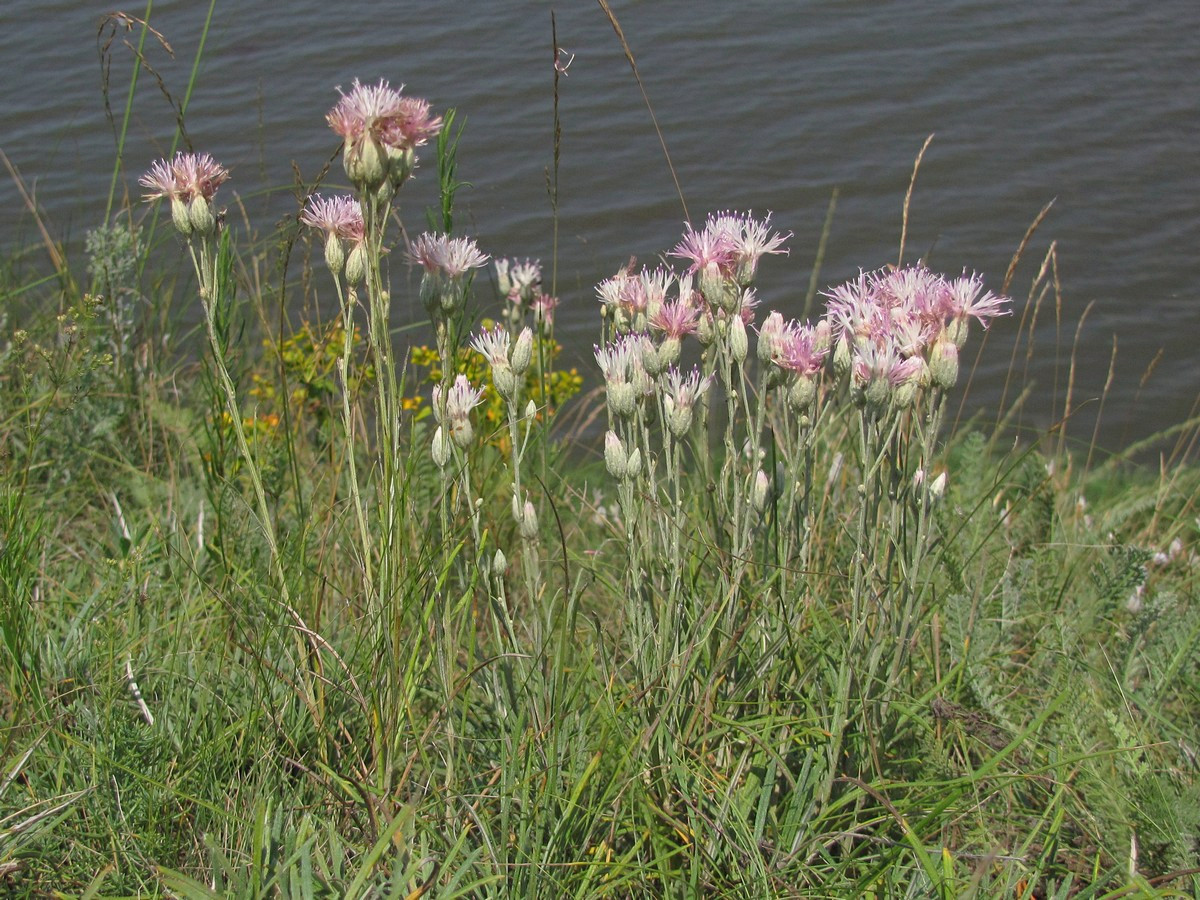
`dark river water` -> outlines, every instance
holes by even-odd
[[[1025,230],[1049,201],[1054,204],[1027,247],[1011,286],[1019,314],[994,326],[970,392],[975,403],[999,403],[1029,289],[1053,241],[1062,301],[1060,317],[1047,296],[1034,330],[1032,355],[1018,343],[1018,382],[1034,384],[1024,424],[1043,428],[1060,412],[1069,356],[1080,317],[1076,401],[1100,397],[1116,340],[1117,359],[1102,422],[1102,442],[1113,448],[1187,418],[1200,386],[1200,3],[1190,0],[1132,3],[1113,0],[907,0],[892,2],[612,2],[661,126],[692,219],[725,208],[772,211],[778,227],[793,232],[790,255],[765,262],[760,291],[766,305],[796,316],[803,304],[831,194],[839,192],[819,277],[822,287],[897,259],[903,201],[915,156],[932,132],[911,207],[906,256],[948,273],[977,269],[997,292]],[[491,255],[540,257],[550,263],[553,231],[546,185],[553,131],[551,9],[556,13],[558,42],[575,56],[560,89],[559,336],[590,379],[598,318],[593,286],[634,255],[649,263],[677,242],[685,214],[649,115],[610,22],[596,2],[341,2],[217,2],[185,120],[194,148],[213,153],[234,175],[221,197],[239,195],[261,236],[295,209],[291,167],[313,179],[338,145],[322,119],[342,85],[384,77],[467,119],[460,154],[459,222]],[[101,19],[111,7],[81,2],[6,3],[0,4],[0,147],[33,190],[55,234],[74,247],[104,216],[117,144],[104,112]],[[175,53],[148,39],[145,60],[175,98],[183,97],[209,6],[208,2],[155,2],[148,18]],[[136,176],[171,147],[175,114],[145,69],[133,107],[121,187],[137,194]],[[0,177],[0,251],[37,248],[33,221],[8,176]],[[119,34],[111,49],[110,102],[120,122],[137,31]],[[429,164],[405,191],[406,225],[419,232],[436,184]],[[1068,433],[1087,442],[1099,403],[1085,403]],[[401,317],[422,318],[416,301],[398,306]]]

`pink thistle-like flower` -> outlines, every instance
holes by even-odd
[[[171,161],[159,160],[152,165],[150,170],[139,179],[139,183],[150,191],[142,197],[147,202],[162,198],[189,202],[198,196],[210,202],[216,191],[229,177],[228,171],[214,160],[211,155],[179,152]]]
[[[331,128],[348,142],[356,141],[368,135],[382,140],[384,131],[404,114],[403,98],[399,90],[391,88],[388,82],[382,78],[377,85],[363,85],[355,78],[350,92],[343,95],[325,117]]]
[[[328,198],[313,194],[309,199],[305,208],[300,217],[301,223],[313,228],[324,231],[327,237],[334,236],[356,243],[361,243],[365,236],[364,224],[360,204],[350,195],[340,195]]]
[[[948,298],[947,303],[948,315],[958,319],[964,319],[969,316],[975,317],[985,329],[993,317],[1011,314],[1011,310],[1005,308],[1010,302],[1009,298],[993,294],[989,291],[980,296],[983,287],[982,278],[974,274],[968,276],[964,275],[948,283]]]
[[[669,255],[690,260],[689,273],[701,272],[711,275],[728,275],[736,264],[738,257],[738,249],[734,239],[728,231],[720,228],[707,227],[701,231],[694,231],[689,223],[686,234],[680,242]]]
[[[649,325],[669,338],[680,339],[686,335],[697,333],[701,310],[682,300],[664,302],[656,313],[649,318]]]
[[[666,394],[671,400],[675,407],[689,409],[693,408],[696,402],[711,386],[713,379],[713,375],[701,376],[699,370],[694,367],[686,375],[673,367],[667,371],[665,383]]]
[[[471,410],[483,401],[484,393],[482,389],[473,388],[466,376],[461,374],[456,377],[455,382],[446,393],[445,407],[446,415],[452,422],[457,419],[465,419]],[[441,385],[435,385],[433,389],[433,406],[435,410],[441,410],[442,390]]]
[[[450,279],[459,279],[471,269],[483,267],[491,257],[479,250],[474,240],[467,238],[450,238],[446,235],[440,235],[426,232],[419,236],[410,247],[409,256],[412,261],[421,264],[428,273],[439,273]]]
[[[507,330],[498,325],[493,330],[481,332],[472,339],[470,346],[487,359],[492,368],[508,365],[511,339]]]
[[[619,384],[628,381],[632,375],[636,364],[640,365],[641,335],[625,335],[602,347],[594,346],[596,360],[602,371],[607,384]]]
[[[711,375],[701,377],[699,371],[694,368],[685,376],[677,368],[673,367],[667,371],[663,384],[664,392],[662,400],[665,422],[672,435],[681,440],[689,431],[693,418],[693,409],[697,401],[711,386],[713,379]]]
[[[611,312],[615,312],[620,306],[621,298],[625,283],[630,277],[627,271],[621,270],[616,274],[600,282],[596,288],[597,300]]]
[[[639,276],[644,298],[644,309],[648,317],[656,314],[666,300],[667,291],[675,279],[675,275],[670,270],[660,266],[652,270],[644,267]]]
[[[401,97],[395,114],[382,120],[379,131],[380,138],[385,145],[397,150],[412,149],[424,145],[439,133],[443,123],[443,118],[430,116],[430,105],[426,100],[410,97]]]
[[[813,375],[820,371],[823,365],[829,348],[818,349],[815,329],[811,326],[792,323],[784,330],[774,362],[782,368],[800,375]]]

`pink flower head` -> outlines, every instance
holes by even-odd
[[[670,399],[675,408],[692,409],[699,398],[708,390],[712,383],[713,375],[701,376],[699,370],[694,367],[685,375],[673,367],[667,371],[665,384],[666,394]]]
[[[639,276],[644,300],[643,308],[649,318],[654,316],[662,306],[666,299],[667,292],[676,276],[668,269],[660,266],[653,269],[644,268]]]
[[[689,334],[697,333],[700,314],[700,310],[684,300],[680,299],[663,303],[656,313],[649,318],[649,326],[662,333],[665,337],[679,339]]]
[[[706,227],[707,231],[727,236],[735,249],[737,277],[740,284],[747,285],[752,282],[756,274],[758,262],[764,254],[787,254],[788,250],[782,249],[785,242],[792,234],[781,235],[770,228],[770,212],[761,220],[755,219],[751,213],[737,213],[726,211],[709,217]]]
[[[607,385],[611,385],[624,383],[630,380],[640,362],[641,346],[640,335],[625,335],[603,347],[594,346],[595,356],[604,376]]]
[[[811,326],[791,323],[784,331],[779,344],[779,349],[774,361],[782,368],[800,375],[813,375],[821,370],[828,352],[828,347],[818,349],[817,331]]]
[[[401,89],[394,89],[382,78],[377,85],[363,85],[355,78],[350,92],[343,94],[326,116],[331,129],[351,143],[369,136],[394,149],[409,149],[423,144],[440,130],[442,119],[429,117],[429,105],[426,101],[402,96]]]
[[[484,394],[482,389],[473,388],[466,376],[460,374],[446,393],[445,404],[446,415],[452,421],[465,419],[471,410],[482,402]],[[433,406],[436,413],[440,415],[442,396],[442,389],[440,385],[435,385],[433,389]]]
[[[410,97],[401,97],[395,115],[384,120],[380,129],[380,138],[385,145],[396,150],[412,149],[424,145],[439,133],[443,123],[443,118],[430,116],[430,105],[426,100]]]
[[[974,274],[968,276],[964,275],[948,283],[948,296],[947,305],[948,315],[956,319],[963,319],[968,316],[975,317],[985,329],[989,326],[991,319],[997,316],[1011,314],[1011,310],[1004,307],[1011,302],[1007,297],[994,295],[989,291],[980,296],[983,287],[982,278]]]
[[[494,368],[508,365],[511,339],[509,333],[501,326],[497,325],[493,330],[482,332],[474,337],[470,345],[475,350],[487,359],[490,365]]]
[[[470,270],[484,266],[490,257],[479,250],[474,240],[467,238],[451,238],[446,235],[424,233],[410,246],[409,255],[411,260],[421,264],[429,274],[438,273],[452,280],[459,279]]]
[[[139,183],[150,191],[142,198],[147,201],[165,198],[187,202],[199,197],[206,201],[211,201],[216,191],[229,177],[228,171],[222,166],[215,162],[211,155],[179,152],[171,161],[159,160],[154,163],[149,171],[139,179]]]
[[[364,240],[364,224],[360,204],[350,195],[342,195],[326,198],[316,195],[312,195],[300,217],[300,221],[307,226],[324,231],[327,237],[334,236],[357,244]]]
[[[709,219],[709,227],[697,232],[688,223],[687,231],[682,240],[669,255],[691,261],[687,273],[701,273],[710,277],[718,277],[730,275],[738,259],[738,248],[732,235],[725,229],[711,227],[713,220]]]
[[[410,176],[415,166],[414,148],[423,144],[441,129],[442,119],[430,117],[428,102],[404,96],[382,79],[377,85],[364,86],[356,79],[350,92],[343,95],[325,117],[331,128],[344,139],[343,163],[351,180],[359,190],[376,190],[388,182],[393,190]]]

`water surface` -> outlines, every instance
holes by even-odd
[[[978,269],[996,290],[1026,228],[1046,203],[1055,202],[1016,271],[1012,291],[1021,306],[1053,240],[1064,302],[1060,321],[1044,308],[1029,361],[1022,343],[1018,362],[1036,384],[1029,421],[1046,425],[1060,408],[1068,352],[1081,316],[1076,400],[1099,397],[1117,341],[1116,375],[1104,413],[1103,439],[1113,446],[1185,419],[1200,386],[1200,274],[1200,5],[1191,0],[1131,4],[1109,0],[1032,3],[1009,0],[798,3],[695,1],[613,3],[659,120],[693,219],[719,207],[772,212],[779,227],[794,232],[791,255],[763,266],[762,295],[769,306],[799,313],[831,193],[840,193],[822,269],[823,285],[896,259],[903,199],[915,155],[932,132],[911,209],[907,255],[948,273]],[[245,0],[217,6],[186,117],[188,138],[228,166],[248,214],[262,233],[294,210],[292,167],[311,180],[337,147],[322,118],[341,84],[383,77],[467,118],[459,171],[474,186],[460,194],[460,222],[492,254],[550,258],[553,232],[545,178],[552,159],[551,5],[510,0],[391,3]],[[633,255],[648,263],[675,243],[685,215],[650,119],[614,32],[597,3],[557,4],[558,40],[575,58],[560,86],[562,141],[557,289],[562,297],[560,336],[587,373],[597,324],[593,285]],[[103,219],[116,142],[104,111],[98,10],[60,0],[0,10],[0,146],[32,186],[56,233],[73,243]],[[174,49],[174,59],[151,41],[145,57],[174,96],[184,91],[208,6],[198,2],[159,2],[149,18]],[[137,194],[136,177],[173,140],[174,114],[145,71],[126,145],[124,188]],[[998,402],[1016,339],[1019,314],[993,328],[971,394],[981,402]],[[0,181],[0,250],[28,247],[38,240],[13,184]],[[119,35],[112,55],[110,100],[119,121],[129,76],[133,33]],[[434,187],[429,167],[405,197],[409,227],[419,230]],[[1070,427],[1078,438],[1090,438],[1092,402]],[[1161,349],[1163,358],[1143,387],[1142,374]],[[400,314],[417,321],[421,310],[412,302]]]

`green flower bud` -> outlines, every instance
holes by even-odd
[[[193,230],[193,226],[190,218],[188,205],[182,199],[173,196],[171,199],[172,222],[179,232],[185,236],[189,236]]]
[[[524,327],[520,333],[513,347],[511,354],[511,366],[517,376],[523,376],[531,364],[533,336],[530,328]]]
[[[367,255],[364,243],[358,243],[351,250],[346,259],[344,275],[349,285],[356,285],[362,283],[365,278],[367,269]]]

